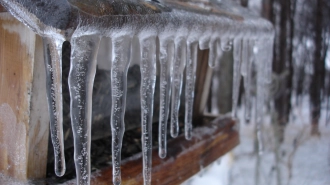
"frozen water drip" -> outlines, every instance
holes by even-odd
[[[65,172],[66,168],[64,152],[63,126],[63,120],[62,85],[62,48],[63,40],[60,40],[52,38],[43,38],[44,50],[44,57],[46,73],[46,88],[48,104],[48,108],[50,117],[50,124],[51,138],[54,150],[55,172],[57,176],[63,176]]]
[[[177,38],[175,41],[175,55],[173,67],[172,88],[171,112],[171,136],[175,138],[176,137],[178,136],[179,130],[179,115],[180,99],[182,87],[183,79],[183,74],[186,63],[186,42],[185,38],[180,37],[182,38]]]
[[[169,40],[160,40],[160,54],[159,58],[160,64],[160,100],[159,123],[159,131],[158,135],[159,149],[159,157],[164,158],[166,157],[167,151],[167,127],[169,111],[170,98],[171,93],[172,75],[172,65],[174,58],[174,45],[173,41]]]
[[[156,77],[156,38],[152,36],[151,37],[140,39],[141,58],[141,62],[140,66],[141,70],[141,113],[142,143],[143,169],[144,185],[150,185],[151,183],[152,156],[152,124],[153,110],[154,96]]]
[[[193,111],[194,99],[195,83],[196,77],[197,57],[197,50],[198,45],[195,41],[194,43],[188,43],[187,52],[186,76],[185,93],[185,138],[189,140],[191,139],[192,135],[192,127]]]
[[[90,185],[90,156],[91,134],[91,120],[92,98],[92,93],[93,85],[96,69],[96,56],[100,40],[100,37],[95,35],[89,35],[75,38],[72,38],[71,65],[68,82],[69,82],[69,88],[71,100],[70,107],[71,121],[74,140],[74,156],[77,179],[77,184],[82,185]]]
[[[127,36],[123,36],[121,37],[112,39],[112,56],[111,77],[112,97],[111,116],[112,150],[112,156],[113,178],[113,184],[117,185],[121,184],[121,153],[123,137],[125,129],[124,119],[126,103],[127,83],[127,76],[128,68],[130,63],[131,49],[131,40],[133,39]]]

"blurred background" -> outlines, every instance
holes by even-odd
[[[215,185],[318,185],[330,185],[330,104],[329,100],[330,92],[330,52],[329,48],[330,30],[330,1],[325,0],[237,0],[235,1],[272,22],[275,27],[276,34],[273,57],[272,83],[268,87],[264,110],[252,110],[252,118],[249,122],[245,121],[244,112],[244,88],[241,82],[238,117],[240,121],[240,145],[213,164],[207,167],[201,166],[201,172],[183,184],[188,185],[198,185],[202,184]],[[222,70],[231,54],[224,54],[221,63],[214,71],[219,71],[213,75],[208,113],[217,114],[224,114],[231,110],[231,103],[220,101],[226,92],[221,89],[232,89],[220,84],[229,77]],[[264,115],[262,122],[262,137],[258,141],[255,120],[253,114],[257,111],[263,111]],[[258,148],[262,143],[263,148],[260,152]],[[255,98],[250,101],[254,103]]]

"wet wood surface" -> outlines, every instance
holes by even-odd
[[[160,159],[158,156],[158,150],[155,148],[153,152],[152,185],[173,185],[182,183],[201,170],[201,167],[205,167],[235,147],[239,142],[238,132],[234,129],[235,121],[228,118],[216,119],[212,122],[202,127],[194,129],[192,141],[186,140],[183,135],[170,141],[168,144],[168,153],[166,159]],[[137,157],[137,158],[130,160],[122,165],[122,184],[131,185],[138,185],[143,184],[142,169],[142,157]],[[109,167],[94,174],[90,184],[94,185],[105,185],[112,182],[112,169]]]

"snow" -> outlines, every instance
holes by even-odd
[[[7,185],[32,185],[31,183],[27,182],[22,182],[16,179],[12,178],[7,175],[0,173],[0,184]]]
[[[183,185],[198,185],[202,184],[215,185],[253,185],[258,184],[256,180],[258,178],[261,185],[265,184],[270,185],[280,184],[293,185],[325,185],[330,184],[330,127],[326,126],[325,119],[326,110],[323,110],[321,120],[319,126],[319,134],[311,134],[312,127],[309,121],[309,107],[307,98],[305,98],[301,107],[294,107],[291,122],[285,127],[284,139],[283,143],[276,145],[276,139],[278,139],[274,133],[274,128],[270,122],[269,116],[265,118],[262,129],[264,134],[262,139],[265,147],[262,155],[259,155],[255,148],[255,124],[248,124],[244,123],[244,109],[240,108],[238,114],[243,123],[240,125],[240,144],[232,151],[221,158],[221,165],[217,165],[217,162],[204,169],[198,174],[186,181]],[[257,166],[259,159],[259,168]]]

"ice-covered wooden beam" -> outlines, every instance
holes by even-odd
[[[48,138],[49,129],[48,122],[48,114],[39,114],[47,109],[46,96],[44,85],[45,84],[42,47],[43,47],[41,38],[34,33],[23,24],[16,20],[13,16],[8,13],[0,13],[0,110],[0,171],[1,177],[9,176],[16,179],[22,180],[44,178],[46,175],[46,169]],[[0,177],[0,185],[4,181]]]
[[[71,35],[78,36],[88,34],[98,34],[106,36],[118,36],[128,34],[138,34],[143,33],[159,35],[164,34],[165,37],[178,36],[178,31],[182,29],[186,30],[185,35],[191,40],[199,40],[201,36],[206,40],[210,40],[211,36],[227,37],[232,38],[240,38],[245,37],[258,39],[261,38],[269,38],[273,37],[273,27],[271,23],[243,8],[233,4],[229,1],[205,1],[197,2],[166,0],[161,2],[155,1],[133,1],[117,0],[113,1],[101,0],[92,1],[88,0],[60,0],[56,1],[40,0],[36,1],[16,0],[0,0],[0,3],[9,11],[13,13],[16,17],[42,36],[51,36],[58,35],[70,40]],[[116,34],[120,31],[120,35]]]

